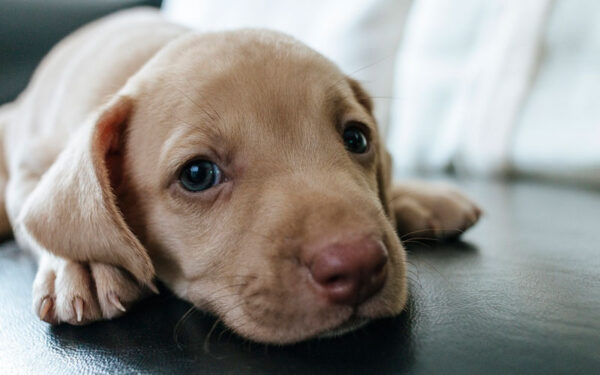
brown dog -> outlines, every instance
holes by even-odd
[[[395,230],[396,223],[401,234],[418,231],[441,237],[469,228],[479,217],[478,207],[452,189],[414,184],[391,188],[390,163],[373,117],[371,101],[356,81],[345,76],[330,61],[291,38],[274,32],[250,30],[200,35],[162,20],[156,11],[138,9],[111,16],[87,26],[64,40],[43,61],[25,92],[16,101],[1,108],[0,117],[4,149],[0,179],[6,213],[0,221],[4,233],[12,229],[20,246],[31,250],[39,259],[39,268],[33,287],[34,308],[40,318],[50,323],[82,324],[118,316],[151,290],[156,276],[178,295],[213,313],[239,334],[260,342],[289,343],[316,336],[343,332],[374,318],[399,314],[406,302],[405,253]]]

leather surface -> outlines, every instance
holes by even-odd
[[[459,242],[443,244],[409,244],[409,271],[411,298],[408,310],[400,317],[377,321],[358,331],[339,338],[317,340],[286,347],[276,347],[253,344],[238,338],[201,311],[184,316],[190,306],[162,289],[162,294],[144,301],[122,318],[81,327],[64,326],[52,327],[38,320],[31,309],[31,287],[36,265],[9,240],[0,247],[0,374],[177,373],[230,374],[474,374],[598,374],[600,368],[600,192],[528,182],[501,183],[470,181],[458,184],[482,205],[486,213],[482,221]]]

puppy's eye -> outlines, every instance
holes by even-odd
[[[196,160],[188,163],[183,167],[179,178],[182,186],[187,190],[193,192],[198,192],[206,190],[220,183],[221,181],[221,171],[217,165],[209,161],[203,160]]]
[[[359,128],[354,126],[349,126],[343,133],[343,138],[346,149],[351,152],[360,154],[365,153],[368,149],[368,141],[366,135]]]

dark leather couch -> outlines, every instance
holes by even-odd
[[[0,247],[0,374],[34,373],[39,374],[129,373],[278,374],[598,374],[600,369],[600,235],[598,228],[600,213],[600,196],[598,192],[526,182],[499,183],[479,181],[457,182],[487,210],[483,220],[459,242],[440,244],[409,244],[409,272],[411,296],[408,310],[400,317],[378,321],[359,331],[340,338],[318,340],[287,347],[270,347],[242,341],[201,311],[184,316],[190,306],[163,290],[161,295],[144,301],[123,318],[82,327],[63,326],[51,327],[35,318],[31,306],[31,287],[36,265],[10,241]]]
[[[531,182],[455,181],[484,207],[486,214],[480,224],[464,236],[462,242],[440,243],[409,243],[409,273],[411,297],[407,311],[400,317],[382,320],[341,338],[317,340],[287,347],[272,347],[249,343],[235,336],[209,316],[193,311],[186,315],[191,307],[162,288],[162,294],[144,301],[122,318],[81,327],[63,326],[51,327],[36,318],[31,308],[31,286],[35,273],[36,265],[9,240],[0,245],[0,374],[179,374],[190,373],[215,374],[600,374],[600,192]],[[0,3],[0,90],[3,100],[12,98],[21,89],[36,62],[58,38],[76,26],[109,11],[143,1],[14,1]]]

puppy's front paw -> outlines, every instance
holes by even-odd
[[[444,185],[415,184],[395,188],[392,192],[391,206],[395,214],[400,238],[444,239],[457,237],[477,222],[482,213],[481,209],[472,201],[452,187]]]
[[[64,322],[75,325],[87,324],[97,320],[113,318],[122,315],[131,304],[149,294],[148,289],[135,281],[129,274],[114,266],[101,263],[94,263],[84,264],[67,260],[49,255],[44,255],[41,260],[39,268],[33,286],[33,303],[35,313],[43,320],[51,324],[58,324]]]

